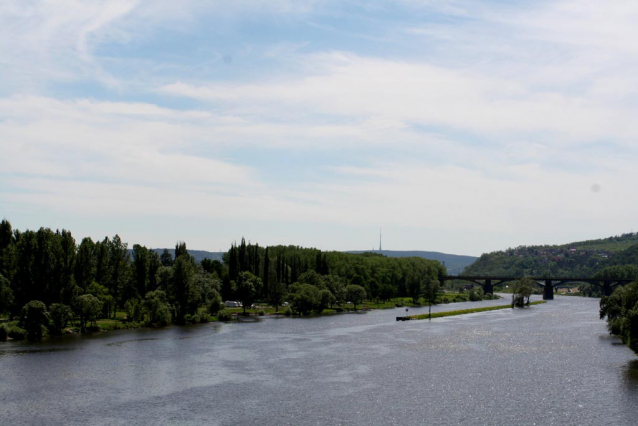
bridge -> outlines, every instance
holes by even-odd
[[[530,277],[541,287],[543,287],[543,300],[550,300],[554,298],[554,287],[572,283],[589,283],[601,287],[603,295],[607,296],[611,295],[613,288],[619,285],[624,285],[636,280],[633,279],[601,278],[565,277],[548,277]],[[485,293],[493,294],[495,285],[497,285],[518,280],[523,277],[498,276],[460,275],[446,275],[439,278],[441,284],[449,280],[457,280],[475,283],[483,287]]]

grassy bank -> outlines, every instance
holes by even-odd
[[[413,315],[408,317],[412,320],[420,320],[432,318],[439,318],[443,317],[452,316],[462,315],[474,313],[491,311],[503,309],[507,309],[512,308],[511,304],[506,305],[502,305],[486,307],[466,309],[462,310],[451,311],[441,312],[432,313],[431,316],[428,314]],[[536,301],[529,304],[534,305],[542,304],[546,303],[546,301]]]

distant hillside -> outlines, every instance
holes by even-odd
[[[200,250],[194,250],[188,249],[188,253],[193,256],[196,262],[198,263],[207,258],[213,260],[217,260],[222,261],[223,252],[212,252]],[[157,252],[161,257],[161,255],[165,249],[163,248],[155,248],[150,250]],[[174,259],[175,249],[173,248],[169,248],[168,250],[171,255]],[[132,257],[132,249],[129,249],[129,251]]]
[[[601,269],[606,267],[620,265],[638,265],[638,233],[628,233],[617,236],[595,240],[590,240],[560,245],[525,246],[484,254],[475,262],[466,268],[464,273],[468,274],[489,275],[509,275],[516,276],[533,275],[572,276],[576,275],[585,277],[591,276]]]
[[[448,274],[459,274],[463,269],[477,260],[477,257],[461,255],[445,254],[446,253],[423,251],[398,251],[384,250],[380,251],[376,250],[372,252],[376,254],[381,254],[388,257],[418,257],[438,261],[445,265],[448,272]],[[349,251],[346,253],[351,253],[356,254],[363,253],[366,251]]]

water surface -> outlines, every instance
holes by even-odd
[[[598,300],[562,296],[546,304],[527,309],[505,310],[425,321],[395,322],[395,317],[406,313],[401,309],[303,319],[266,319],[252,323],[218,324],[100,333],[89,336],[66,336],[39,343],[11,342],[0,344],[0,417],[2,424],[103,425],[160,424],[234,424],[295,425],[413,424],[634,425],[638,416],[638,357],[607,332],[604,322],[598,319]],[[507,303],[503,300],[435,306],[432,311],[458,309]],[[410,308],[410,314],[427,312],[427,308]]]

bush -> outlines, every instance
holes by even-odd
[[[286,308],[283,313],[284,313],[285,316],[291,316],[292,314],[292,310],[290,308]]]
[[[9,327],[9,331],[8,336],[13,339],[16,340],[24,340],[27,336],[27,331],[24,329],[16,325]]]
[[[231,321],[232,319],[232,314],[229,310],[223,309],[217,313],[217,317],[219,321]]]
[[[450,301],[447,297],[443,297],[441,300],[442,303],[445,304],[449,304],[450,302]]]
[[[263,316],[265,315],[265,311],[263,310],[259,310],[258,313],[259,316]]]
[[[474,288],[470,291],[469,296],[469,300],[472,301],[479,301],[483,300],[483,292],[482,288]]]
[[[205,313],[201,313],[200,316],[200,323],[208,323],[210,320],[209,315]]]

